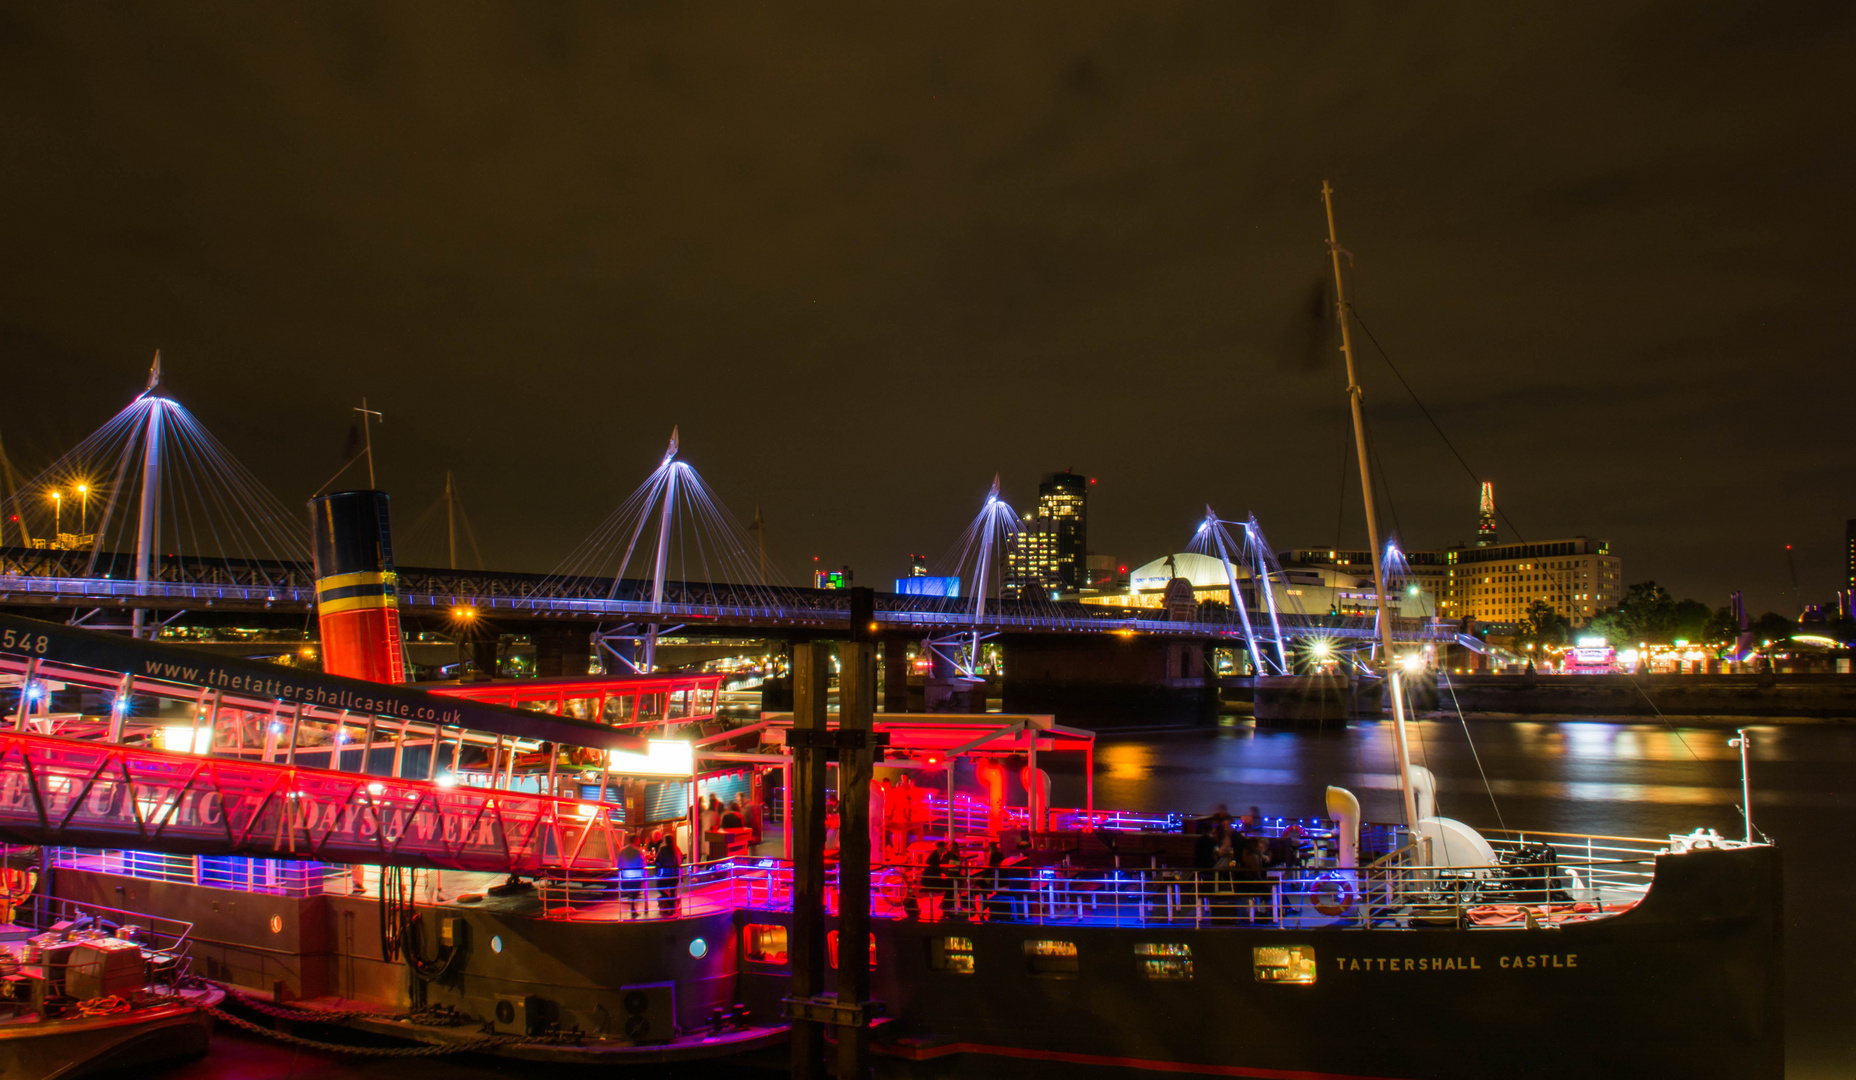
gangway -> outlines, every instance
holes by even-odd
[[[609,724],[327,675],[0,614],[0,687],[0,701],[12,705],[0,725],[0,834],[23,843],[327,861],[566,877],[614,871],[622,807],[596,799],[559,797],[573,778],[555,776],[561,749],[574,748],[602,761],[609,751],[645,752],[648,740]]]

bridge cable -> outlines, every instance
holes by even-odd
[[[1430,424],[1459,463],[1479,485],[1482,481],[1482,475],[1472,468],[1396,366],[1360,315],[1356,306],[1349,304],[1348,309],[1374,346],[1388,367],[1406,390],[1419,410]],[[1525,538],[1498,503],[1495,511],[1520,542],[1525,542]]]
[[[1445,684],[1449,690],[1459,723],[1463,729],[1467,743],[1497,818],[1499,826],[1503,832],[1509,832],[1485,768],[1482,763],[1455,690],[1454,681],[1446,680]],[[1440,671],[1440,678],[1445,674]]]

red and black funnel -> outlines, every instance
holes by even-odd
[[[323,666],[326,673],[385,683],[403,683],[405,676],[391,540],[388,496],[382,491],[366,490],[336,493],[311,499],[312,543]]]

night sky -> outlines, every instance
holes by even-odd
[[[1822,601],[1839,582],[1844,519],[1856,516],[1850,453],[1856,166],[1851,144],[1856,6],[1606,3],[1587,5],[917,5],[877,9],[593,4],[3,5],[0,18],[0,434],[21,469],[33,473],[139,393],[156,347],[176,395],[293,507],[337,468],[360,397],[386,413],[376,450],[404,529],[434,503],[449,467],[492,567],[549,570],[644,477],[677,423],[686,455],[744,521],[759,503],[788,577],[799,580],[814,555],[883,588],[913,550],[941,556],[1002,472],[1007,499],[1028,506],[1041,473],[1072,467],[1096,478],[1090,545],[1131,565],[1183,547],[1208,500],[1227,518],[1255,511],[1276,547],[1334,544],[1342,502],[1344,376],[1310,313],[1326,269],[1320,181],[1331,179],[1358,311],[1526,538],[1608,537],[1626,572],[1718,605],[1743,587],[1754,610],[1796,611],[1782,547],[1795,543],[1804,601]],[[1394,511],[1408,548],[1473,539],[1476,488],[1364,339],[1362,375]],[[438,531],[403,537],[402,564],[441,560]],[[1341,542],[1364,543],[1357,491],[1346,494]]]

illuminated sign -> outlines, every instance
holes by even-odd
[[[960,596],[960,578],[956,576],[917,576],[897,579],[895,590],[897,595],[956,598]]]
[[[694,757],[692,744],[687,741],[652,739],[647,742],[647,753],[618,750],[608,750],[608,759],[611,770],[624,775],[688,777],[694,775]]]
[[[839,570],[820,570],[814,571],[814,587],[818,589],[845,589],[850,587],[851,575],[848,569]]]

